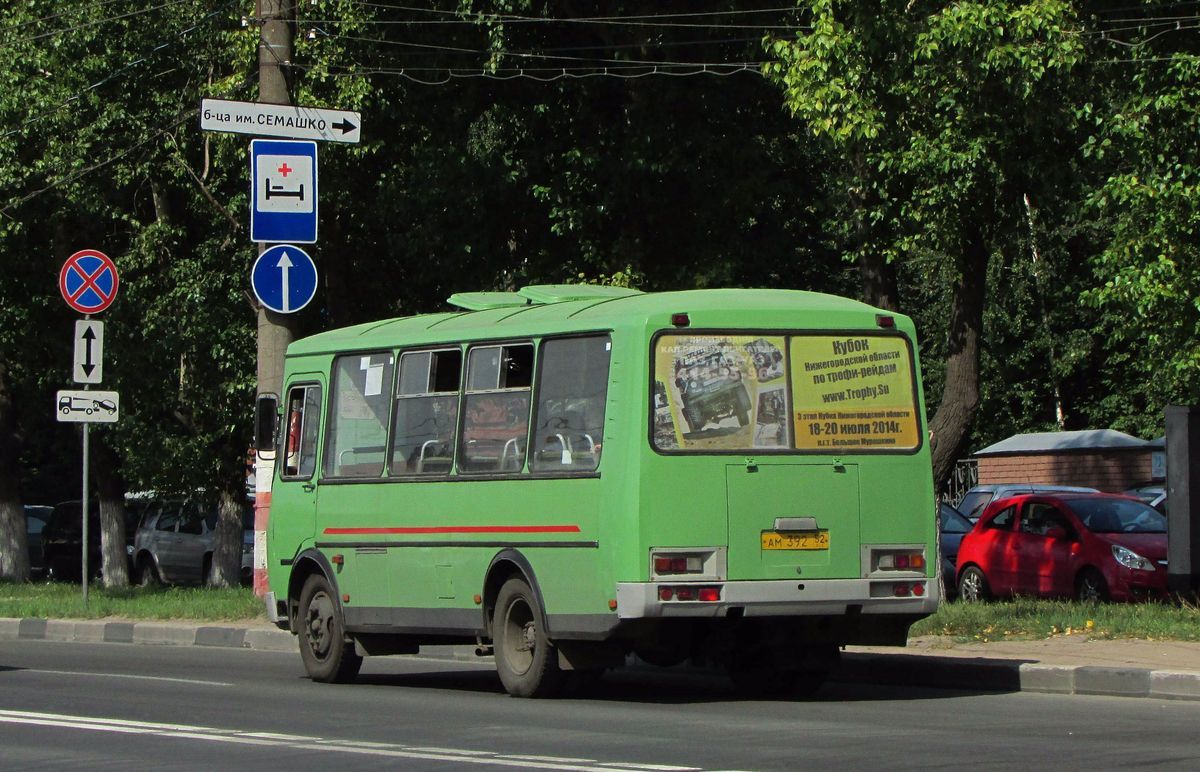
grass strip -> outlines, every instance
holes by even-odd
[[[961,641],[1039,640],[1061,636],[1083,635],[1096,639],[1133,638],[1147,640],[1200,641],[1200,609],[1190,604],[1136,603],[1121,604],[1113,603],[1088,604],[1070,601],[1018,598],[1009,601],[982,603],[943,602],[936,614],[917,623],[910,629],[910,636],[931,635],[949,636]]]
[[[22,583],[0,582],[0,617],[25,618],[101,619],[106,618],[141,620],[180,620],[214,622],[238,621],[243,622],[265,619],[262,601],[248,588],[217,589],[213,588],[164,586],[109,589],[97,584],[90,585],[88,605],[83,606],[81,585],[72,583]]]

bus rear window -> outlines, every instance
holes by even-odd
[[[654,349],[653,444],[659,450],[729,452],[791,450],[821,452],[912,450],[920,445],[911,353],[907,339],[893,335],[779,335],[669,334],[658,337]]]

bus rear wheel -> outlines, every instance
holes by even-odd
[[[506,691],[515,697],[544,697],[556,693],[562,682],[562,671],[558,668],[557,653],[550,644],[541,621],[543,617],[538,601],[527,582],[515,576],[507,580],[498,593],[492,633],[497,671]]]
[[[343,620],[330,584],[323,575],[315,574],[306,580],[300,596],[299,648],[306,671],[312,680],[327,683],[344,683],[352,681],[357,675],[363,660],[354,650],[353,644],[346,638]]]

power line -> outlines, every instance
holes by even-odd
[[[326,39],[377,44],[428,51],[467,54],[480,56],[550,61],[578,62],[596,65],[611,64],[616,65],[675,66],[702,66],[722,63],[690,61],[619,59],[600,57],[577,57],[528,51],[497,50],[493,51],[484,49],[466,48],[353,36],[332,35],[320,29]]]
[[[72,13],[95,9],[118,2],[124,2],[127,0],[102,0],[87,6],[76,6],[45,16],[13,24],[6,27],[0,28],[0,31],[7,32],[43,22],[48,22],[68,15]]]
[[[189,26],[176,33],[169,39],[152,47],[146,54],[112,71],[108,75],[69,97],[53,107],[27,119],[17,126],[0,135],[0,139],[6,138],[37,122],[57,113],[78,100],[90,92],[127,73],[137,66],[146,62],[157,52],[169,46],[198,28],[210,19],[222,13],[239,0],[228,0],[223,6],[202,16]]]
[[[169,0],[158,5],[76,25],[22,38],[0,46],[2,49],[20,43],[30,43],[68,33],[75,32],[116,21],[130,18],[184,3],[190,0]]]
[[[446,11],[385,3],[357,2],[358,6],[456,17],[448,19],[420,20],[363,20],[352,22],[343,22],[339,20],[310,21],[314,23],[396,24],[421,25],[437,24],[446,25],[478,25],[482,23],[523,24],[582,24],[678,28],[781,30],[812,29],[810,25],[719,24],[713,23],[660,21],[664,19],[699,18],[765,13],[795,13],[797,9],[793,7],[724,11],[690,12],[617,16],[567,17],[537,17],[514,14],[477,14],[465,15],[456,11]]]
[[[398,77],[423,85],[444,85],[459,79],[483,79],[505,81],[524,79],[540,82],[551,82],[559,80],[605,77],[627,80],[658,76],[669,77],[689,77],[706,75],[720,77],[727,77],[745,72],[761,75],[762,62],[736,62],[732,63],[700,63],[689,65],[631,65],[623,66],[500,68],[494,70],[438,67],[411,67],[393,68],[360,66],[356,68],[333,68],[322,71],[330,77],[368,77],[375,75]],[[423,77],[423,73],[446,73],[444,78]],[[301,67],[306,70],[315,68]]]

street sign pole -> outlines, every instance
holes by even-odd
[[[93,249],[83,249],[72,254],[63,265],[59,274],[59,290],[66,303],[84,316],[82,325],[76,325],[75,358],[73,365],[73,380],[83,384],[85,394],[91,383],[99,383],[102,376],[101,360],[103,324],[90,322],[91,314],[105,311],[116,298],[119,286],[119,275],[115,264],[106,254]],[[82,431],[81,572],[82,599],[85,609],[88,603],[89,557],[89,490],[90,420],[85,420]],[[79,420],[74,414],[81,409],[86,418],[104,411],[109,413],[115,421],[119,404],[116,393],[110,393],[110,399],[89,405],[86,400],[83,408],[77,408],[74,396],[60,394],[56,407],[59,420]]]
[[[84,608],[87,609],[88,599],[88,589],[89,567],[88,563],[89,549],[89,423],[84,423],[82,430],[82,501],[81,509],[82,527],[81,565],[82,569],[82,599]],[[83,388],[87,390],[87,384]]]

